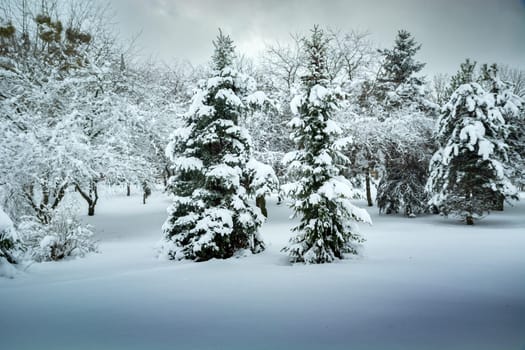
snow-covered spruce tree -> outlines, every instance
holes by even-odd
[[[417,43],[412,35],[407,30],[399,30],[395,39],[395,43],[393,49],[384,49],[379,51],[383,59],[382,68],[377,80],[375,91],[378,101],[387,111],[399,109],[403,107],[407,102],[411,103],[416,102],[422,109],[427,103],[424,99],[424,92],[422,88],[424,84],[424,79],[415,75],[423,69],[426,64],[416,60],[415,56],[422,46]]]
[[[300,224],[293,229],[296,234],[283,250],[288,252],[292,262],[319,263],[326,263],[338,258],[343,258],[345,253],[357,254],[357,245],[363,241],[358,232],[356,222],[371,222],[370,218],[366,210],[355,207],[349,200],[355,195],[350,182],[340,174],[348,160],[339,149],[344,142],[337,140],[341,133],[339,126],[330,118],[337,106],[338,94],[327,86],[326,69],[326,58],[327,40],[322,30],[314,26],[311,38],[303,40],[309,70],[302,78],[302,93],[292,100],[292,109],[297,116],[289,123],[292,129],[291,137],[295,143],[297,150],[287,154],[283,160],[288,165],[291,175],[298,180],[287,186],[289,194],[294,202],[291,206],[297,216],[301,219]]]
[[[494,200],[500,196],[507,198],[512,198],[516,196],[516,189],[509,181],[505,167],[505,163],[507,159],[507,146],[505,142],[507,128],[502,113],[502,109],[498,104],[493,94],[488,93],[477,83],[462,84],[452,95],[450,101],[444,108],[439,120],[436,136],[441,148],[432,157],[430,165],[430,174],[427,184],[427,190],[433,195],[429,203],[437,207],[442,214],[458,216],[465,220],[468,225],[472,225],[475,219],[490,211],[493,207]]]
[[[499,76],[499,67],[495,64],[490,65],[484,64],[481,67],[479,80],[481,85],[493,96],[495,103],[495,107],[498,108],[507,126],[507,132],[505,135],[505,142],[507,146],[508,159],[505,163],[505,168],[508,177],[512,180],[514,185],[520,186],[523,180],[523,158],[519,155],[524,153],[523,147],[523,143],[519,143],[520,137],[523,141],[523,99],[514,94],[512,85],[501,80]],[[495,210],[504,210],[504,205],[505,197],[501,195],[493,201]]]
[[[167,155],[172,158],[175,175],[170,180],[169,188],[173,194],[174,203],[168,210],[169,216],[163,227],[164,236],[160,254],[170,259],[188,259],[198,261],[204,261],[213,258],[227,258],[246,249],[256,254],[265,248],[258,231],[263,221],[260,211],[249,204],[246,191],[242,184],[247,162],[250,158],[250,138],[246,131],[239,126],[239,119],[243,117],[245,106],[240,96],[246,88],[246,79],[233,69],[234,48],[232,40],[221,32],[214,43],[215,52],[212,59],[213,69],[213,76],[201,84],[194,96],[186,117],[185,126],[175,131],[173,138],[167,149]]]

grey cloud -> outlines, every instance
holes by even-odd
[[[166,61],[176,57],[200,63],[207,61],[212,51],[211,41],[216,36],[218,26],[231,34],[239,49],[252,54],[266,42],[289,40],[289,33],[305,32],[315,24],[346,30],[356,29],[367,30],[372,34],[372,38],[379,46],[391,46],[397,29],[404,28],[412,32],[423,45],[419,58],[427,63],[427,72],[453,72],[464,58],[471,57],[482,62],[501,62],[525,68],[525,0],[448,0],[436,1],[404,0],[356,0],[352,1],[336,0],[243,0],[115,0],[111,2],[117,13],[124,33],[144,30],[140,41],[145,53],[156,55]]]

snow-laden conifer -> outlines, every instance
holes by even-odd
[[[249,204],[246,191],[242,184],[246,175],[246,166],[251,157],[250,136],[239,124],[247,109],[247,101],[252,101],[248,94],[254,85],[252,80],[237,72],[232,65],[234,57],[234,47],[231,38],[220,33],[214,44],[216,49],[212,59],[213,71],[210,78],[200,83],[185,118],[185,125],[175,131],[166,153],[172,159],[174,175],[170,180],[169,187],[173,195],[173,203],[168,210],[169,216],[163,227],[162,255],[172,259],[187,259],[202,261],[214,258],[227,258],[247,249],[256,254],[265,248],[258,231],[263,221],[260,211]]]
[[[342,129],[330,118],[337,107],[340,96],[335,90],[329,88],[326,73],[326,59],[327,39],[319,28],[315,27],[310,38],[303,41],[304,48],[308,61],[308,72],[302,78],[302,92],[292,100],[292,110],[296,115],[289,124],[292,129],[291,137],[296,145],[296,150],[287,154],[283,161],[288,165],[290,173],[298,180],[286,187],[293,201],[291,206],[301,223],[293,229],[295,233],[288,246],[283,249],[289,253],[292,262],[318,263],[330,262],[337,258],[343,258],[345,253],[357,254],[357,245],[363,241],[358,231],[357,222],[371,222],[370,217],[366,211],[353,205],[350,200],[355,194],[352,184],[341,175],[342,167],[348,165],[348,159],[341,151],[341,147],[349,141],[340,139]]]
[[[501,196],[507,198],[516,196],[516,189],[508,179],[505,164],[508,158],[507,152],[508,148],[505,142],[508,131],[504,117],[505,109],[511,106],[502,106],[499,94],[487,93],[477,82],[460,85],[452,95],[449,102],[444,108],[439,120],[436,137],[440,144],[440,148],[431,159],[430,168],[430,175],[427,185],[427,190],[432,193],[431,204],[437,207],[440,212],[446,215],[458,216],[465,220],[467,224],[473,224],[475,219],[492,209],[494,201]]]

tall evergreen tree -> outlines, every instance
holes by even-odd
[[[299,180],[289,186],[290,194],[293,200],[292,207],[296,215],[301,218],[300,224],[293,229],[296,234],[284,250],[288,252],[292,262],[319,263],[330,262],[337,258],[343,258],[345,253],[357,254],[357,244],[363,242],[357,230],[356,221],[370,222],[370,218],[365,210],[355,207],[350,201],[354,194],[351,183],[341,175],[342,168],[349,161],[338,148],[342,143],[337,141],[342,129],[330,118],[336,108],[339,96],[336,92],[329,88],[326,72],[326,53],[328,41],[320,28],[314,27],[311,38],[302,40],[307,60],[307,72],[302,78],[302,92],[292,100],[292,109],[297,116],[289,123],[293,130],[291,136],[295,143],[297,150],[286,155],[284,160],[289,166],[289,172]]]
[[[173,162],[175,174],[170,180],[170,188],[174,196],[174,203],[169,209],[169,216],[163,227],[164,239],[162,246],[163,254],[172,259],[187,259],[202,261],[214,258],[228,258],[243,250],[249,250],[255,254],[265,249],[258,230],[264,220],[259,210],[249,205],[246,190],[242,185],[247,163],[250,158],[250,138],[246,131],[239,126],[240,118],[244,118],[245,104],[242,100],[242,94],[247,89],[244,78],[233,68],[234,48],[232,40],[221,32],[214,43],[215,51],[212,59],[213,67],[213,75],[198,88],[186,116],[185,126],[175,132],[167,150]]]
[[[424,88],[424,78],[417,75],[426,64],[417,61],[414,57],[421,47],[409,32],[400,29],[395,40],[394,48],[390,49],[380,50],[383,60],[383,65],[381,73],[378,79],[377,98],[382,108],[382,118],[386,136],[383,142],[383,150],[385,157],[382,176],[377,190],[377,202],[380,210],[389,214],[402,211],[409,217],[427,210],[427,197],[424,189],[428,174],[427,164],[431,153],[429,149],[431,145],[430,140],[432,119],[438,107],[430,102]]]
[[[493,207],[493,200],[501,196],[507,198],[516,197],[516,189],[509,181],[505,167],[507,159],[507,146],[505,142],[508,130],[506,126],[501,107],[493,94],[488,93],[477,83],[462,84],[452,95],[439,120],[436,136],[441,148],[433,156],[430,165],[430,175],[427,185],[427,189],[432,195],[430,203],[438,208],[440,212],[446,215],[454,215],[463,218],[467,224],[472,225],[475,219],[490,211]]]

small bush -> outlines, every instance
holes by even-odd
[[[84,257],[88,252],[97,252],[97,244],[93,239],[93,233],[89,225],[83,225],[79,220],[75,210],[70,206],[65,205],[54,211],[50,223],[45,225],[30,217],[25,217],[20,226],[20,231],[31,255],[32,259],[38,262],[47,261],[54,261],[61,260],[68,257]]]

